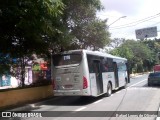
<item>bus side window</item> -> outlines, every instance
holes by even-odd
[[[87,59],[88,65],[89,73],[94,73],[94,69],[92,57],[91,55],[87,55]]]
[[[102,72],[107,72],[108,71],[108,67],[107,62],[105,58],[101,59],[101,65],[100,63],[101,67]]]
[[[118,70],[121,71],[126,71],[127,69],[126,64],[124,63],[120,63],[116,64],[118,65]]]
[[[114,69],[112,68],[114,67],[113,64],[113,59],[109,58],[103,58],[105,59],[101,59],[101,68],[102,72],[113,72]]]
[[[113,72],[113,59],[111,58],[106,58],[105,61],[105,66],[106,72]]]
[[[88,63],[89,71],[90,73],[94,73],[94,69],[93,62],[91,61],[89,62]]]

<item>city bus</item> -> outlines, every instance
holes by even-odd
[[[64,52],[60,54],[57,54],[52,56],[53,62],[53,66],[51,67],[52,71],[52,80],[54,95],[57,96],[95,96],[93,97],[99,96],[103,94],[106,96],[110,96],[112,93],[112,91],[121,87],[126,87],[127,83],[129,83],[129,75],[128,70],[127,59],[115,56],[109,54],[96,51],[82,50],[69,50],[71,51]]]

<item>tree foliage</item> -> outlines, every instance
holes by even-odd
[[[125,42],[125,39],[123,38],[116,38],[112,39],[109,45],[109,47],[113,48],[117,48],[118,47]]]
[[[10,0],[0,0],[0,40],[2,44],[0,44],[0,56],[4,56],[1,60],[0,68],[4,67],[8,69],[12,66],[21,67],[21,75],[22,85],[24,85],[24,81],[25,67],[30,59],[31,61],[31,56],[34,52],[38,55],[44,55],[48,54],[50,50],[57,52],[63,49],[61,48],[70,49],[86,48],[90,47],[96,49],[102,48],[109,43],[109,34],[106,28],[107,28],[106,24],[107,20],[101,20],[96,17],[97,10],[102,10],[103,8],[99,0]],[[16,62],[13,62],[13,59],[16,59]]]
[[[153,65],[154,61],[154,57],[153,53],[145,44],[140,41],[130,40],[126,40],[125,42],[118,47],[112,50],[111,53],[112,54],[127,58],[131,69],[130,70],[134,72],[141,72],[145,70],[150,70],[151,65]]]
[[[142,42],[147,45],[150,50],[153,51],[153,55],[155,59],[155,64],[160,64],[160,39],[155,39],[153,40],[147,39]]]
[[[58,16],[58,15],[62,14],[62,11],[64,7],[63,3],[60,2],[60,0],[55,1],[51,0],[34,0],[36,1],[28,0],[13,0],[11,1],[7,0],[5,1],[1,1],[0,6],[0,39],[3,44],[0,44],[0,50],[7,53],[16,53],[22,52],[24,55],[31,52],[41,52],[46,49],[43,48],[48,46],[47,41],[48,40],[44,39],[46,35],[56,34],[59,30],[57,26]]]
[[[25,66],[27,61],[26,59],[32,55],[34,53],[41,54],[39,53],[43,53],[47,50],[50,40],[49,42],[48,36],[54,35],[59,32],[59,29],[57,24],[59,21],[59,16],[61,15],[64,8],[64,4],[59,0],[53,1],[55,0],[7,0],[3,1],[1,0],[0,3],[0,40],[1,42],[0,46],[0,50],[4,55],[9,56],[8,59],[10,62],[8,63],[4,61],[8,66],[12,66],[12,59],[15,58],[17,59],[17,65],[21,67],[21,73],[22,85],[24,85],[24,80]]]
[[[76,49],[83,48],[85,49],[89,47],[95,49],[103,48],[103,47],[109,43],[109,33],[106,29],[107,27],[106,23],[107,21],[105,20],[101,20],[96,17],[96,11],[98,10],[102,10],[103,7],[101,5],[100,0],[77,0],[79,1],[74,0],[70,0],[68,1],[64,0],[64,3],[66,6],[63,17],[64,24],[68,30],[68,35],[71,40],[69,44],[70,47],[68,49]],[[67,46],[65,47],[67,48]]]

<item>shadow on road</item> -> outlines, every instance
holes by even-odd
[[[146,84],[145,84],[141,86],[133,86],[135,89],[135,87],[138,88],[160,88],[160,85],[156,85],[148,86],[147,82]],[[131,86],[131,88],[132,88],[132,87]]]
[[[52,99],[42,103],[44,104],[42,105],[47,105],[62,106],[81,106],[89,104],[91,104],[96,101],[102,98],[104,96],[95,97],[91,97],[83,96],[85,97],[73,96],[67,96],[63,97],[56,97],[56,99]]]
[[[103,98],[106,98],[104,97],[106,96],[102,95],[97,97],[85,96],[80,96],[82,97],[78,96],[70,96],[56,97],[56,99],[47,100],[46,102],[43,102],[43,105],[47,105],[62,106],[81,106],[91,104],[94,102],[95,102]],[[124,88],[121,88],[117,90],[114,90],[112,94],[116,93],[116,92],[121,90]]]

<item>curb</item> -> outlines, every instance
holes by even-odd
[[[134,74],[130,74],[130,78],[134,78],[139,77],[146,74],[150,74],[148,73],[138,73]]]
[[[43,103],[52,99],[56,99],[59,97],[52,96],[50,97],[39,100],[31,102],[33,103],[28,104],[24,104],[18,107],[19,106],[14,106],[10,108],[3,110],[6,111],[27,111],[34,110],[40,108],[40,105],[44,104]]]
[[[160,120],[160,106],[159,104],[158,114],[156,118],[156,120]]]

